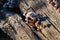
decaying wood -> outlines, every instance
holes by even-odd
[[[60,18],[59,20],[60,16],[60,14],[54,7],[50,6],[49,5],[46,0],[36,0],[38,1],[34,0],[24,0],[20,1],[20,2],[19,6],[21,10],[23,13],[27,12],[32,11],[39,14],[43,14],[44,17],[43,18],[49,17],[45,20],[41,22],[45,25],[48,25],[46,26],[42,29],[42,32],[39,32],[37,35],[41,36],[38,34],[42,34],[46,39],[47,40],[59,40],[60,38],[60,24],[59,26],[60,22]],[[51,26],[48,26],[49,25]],[[44,40],[45,40],[45,39],[44,38]]]
[[[59,17],[60,19],[60,14],[54,7],[50,6],[49,5],[47,1],[48,0],[19,0],[19,7],[22,13],[22,15],[20,14],[15,14],[8,17],[7,18],[6,20],[2,21],[0,19],[0,26],[2,27],[0,27],[4,33],[5,33],[10,36],[13,40],[60,40],[60,21]],[[40,15],[41,15],[41,19],[43,24],[43,27],[41,31],[37,31],[32,27],[28,25],[30,24],[26,24],[24,20],[23,21],[24,17],[25,16],[21,16],[25,13],[31,12],[31,11],[36,13]]]
[[[17,14],[8,18],[7,23],[3,23],[4,27],[3,25],[2,30],[6,33],[14,40],[38,40],[38,39],[35,34],[34,34],[26,23],[21,20],[23,19],[20,19],[20,18]]]

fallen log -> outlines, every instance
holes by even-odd
[[[60,25],[59,24],[60,24],[60,19],[59,19],[60,17],[59,15],[60,15],[60,13],[56,9],[54,9],[54,7],[51,6],[48,6],[49,5],[46,0],[37,0],[37,1],[36,0],[22,0],[22,1],[21,0],[19,6],[22,13],[23,14],[28,12],[30,12],[32,11],[39,14],[43,14],[43,16],[47,16],[48,17],[48,19],[46,19],[45,21],[43,21],[43,23],[44,25],[51,24],[50,28],[48,26],[46,28],[42,29],[42,33],[40,32],[45,38],[47,38],[47,40],[59,40],[60,38],[58,38],[59,36],[57,36],[56,34],[60,35]],[[54,36],[54,34],[56,35]],[[55,39],[55,38],[57,38]],[[48,28],[47,28],[48,27]],[[56,33],[56,34],[55,34]],[[37,34],[38,35],[38,34]],[[57,36],[57,37],[56,37]]]

